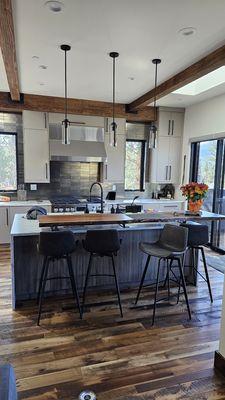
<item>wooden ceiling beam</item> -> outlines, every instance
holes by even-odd
[[[64,98],[59,97],[45,96],[26,94],[23,95],[23,102],[12,102],[7,92],[0,92],[0,111],[15,112],[21,112],[25,110],[58,113],[64,113],[65,107],[65,102]],[[68,98],[68,113],[71,114],[93,116],[112,117],[112,103],[99,101],[78,99],[74,99]],[[154,120],[154,111],[152,107],[146,107],[135,112],[127,112],[125,104],[117,103],[115,106],[115,116],[118,118],[126,118],[126,120],[132,122],[149,122]]]
[[[191,82],[207,74],[224,65],[225,65],[225,45],[224,45],[201,59],[174,76],[157,86],[156,91],[156,95],[157,99],[161,98]],[[137,110],[144,107],[153,102],[155,90],[152,89],[129,104],[126,108],[130,111]]]
[[[11,0],[0,0],[0,45],[2,53],[3,60],[5,67],[7,79],[12,100],[16,101],[20,101],[20,95],[18,74],[18,70],[16,56],[16,50],[14,30],[13,20],[12,7]]]

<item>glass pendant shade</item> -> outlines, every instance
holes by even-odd
[[[69,121],[65,119],[65,120],[62,121],[62,144],[67,145],[71,144],[70,143],[70,125]]]
[[[155,123],[151,124],[149,131],[149,149],[155,149],[157,146],[157,128],[155,124],[153,124]]]
[[[117,125],[115,121],[113,121],[110,126],[111,130],[110,128],[109,139],[110,146],[116,147],[117,145],[117,134],[116,136]]]

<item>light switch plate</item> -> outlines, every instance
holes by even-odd
[[[30,184],[30,190],[32,191],[36,191],[37,189],[37,184]]]

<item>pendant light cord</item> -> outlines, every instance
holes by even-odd
[[[68,112],[67,96],[67,50],[65,50],[65,120],[67,120]]]
[[[113,58],[113,125],[115,122],[115,58]]]
[[[154,116],[155,122],[157,118],[156,105],[156,97],[157,83],[158,67],[158,62],[156,62],[155,67],[155,83],[154,98]]]

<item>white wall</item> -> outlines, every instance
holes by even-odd
[[[190,145],[192,141],[217,138],[221,137],[225,137],[225,95],[222,95],[198,104],[193,105],[187,108],[185,112],[183,146],[183,158],[186,153],[187,157],[186,171],[184,183],[188,182],[190,161]],[[225,284],[224,282],[223,300],[222,315],[220,339],[219,350],[222,356],[225,357]]]
[[[225,137],[225,94],[208,100],[201,103],[195,104],[186,108],[185,112],[184,127],[183,143],[182,156],[183,154],[182,161],[184,158],[185,153],[187,157],[186,163],[185,174],[185,178],[184,183],[188,182],[189,176],[190,151],[190,147],[191,141],[201,140],[220,137]],[[183,171],[183,164],[182,169]]]

